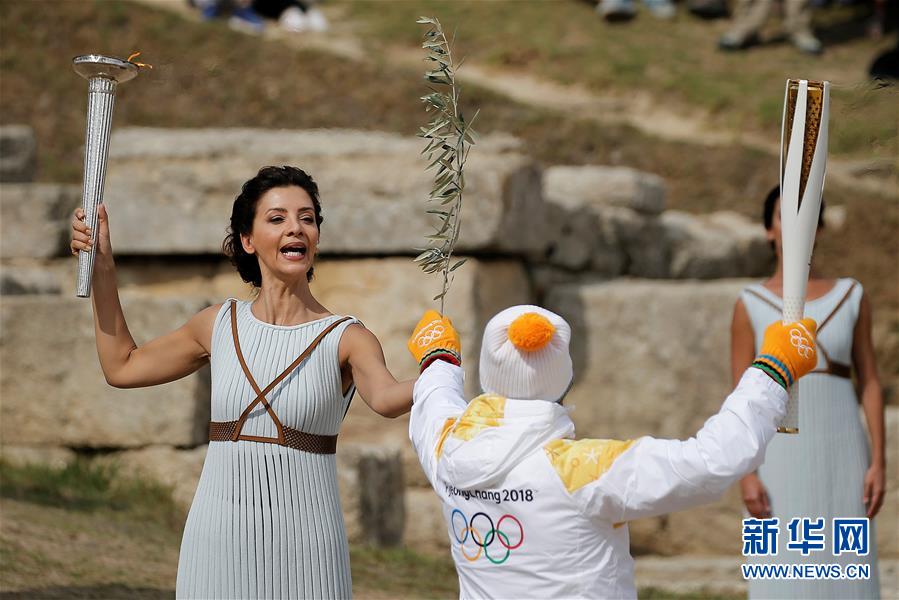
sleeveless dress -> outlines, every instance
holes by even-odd
[[[880,596],[874,522],[870,523],[870,553],[866,558],[850,554],[833,555],[832,522],[833,518],[864,518],[866,514],[863,498],[863,478],[870,465],[868,440],[860,419],[858,398],[850,376],[853,336],[863,290],[857,281],[847,278],[838,280],[834,288],[823,296],[805,303],[805,314],[818,322],[818,364],[815,370],[801,379],[799,384],[800,431],[799,435],[777,434],[767,448],[765,460],[757,472],[768,492],[773,517],[779,517],[778,554],[773,557],[757,557],[757,563],[842,564],[869,564],[871,577],[867,580],[749,580],[749,598],[876,598]],[[759,283],[745,288],[740,297],[751,320],[757,354],[760,350],[765,329],[770,323],[781,318],[782,299]],[[788,550],[789,535],[787,525],[793,517],[825,518],[825,549],[804,556],[797,550]]]
[[[210,441],[198,487],[188,515],[181,546],[176,589],[177,598],[348,598],[352,595],[348,547],[338,491],[335,455],[311,453],[276,444],[242,441]],[[325,336],[311,354],[265,397],[283,425],[310,434],[337,435],[354,390],[343,395],[337,347],[344,329],[357,320],[348,319]],[[255,380],[264,388],[292,363],[324,329],[341,318],[336,315],[294,326],[278,326],[262,322],[252,315],[249,302],[236,301],[237,330],[241,351]],[[211,421],[234,421],[257,396],[240,365],[231,332],[230,302],[225,302],[215,319],[210,360],[212,384]],[[276,438],[278,430],[267,410],[258,403],[244,422],[243,434]]]

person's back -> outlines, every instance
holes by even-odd
[[[599,440],[570,440],[575,431],[567,410],[559,404],[508,399],[486,395],[473,400],[440,447],[436,471],[429,474],[432,484],[443,501],[454,561],[460,574],[461,597],[620,597],[633,595],[633,562],[630,556],[627,527],[585,512],[581,499],[573,495],[580,487],[595,480],[630,443]],[[616,577],[604,576],[613,571]]]
[[[633,441],[574,439],[574,425],[561,401],[570,386],[573,376],[568,348],[570,329],[562,318],[536,306],[519,306],[502,311],[485,328],[479,373],[484,395],[466,403],[458,343],[449,321],[429,312],[421,321],[409,344],[423,371],[415,387],[409,434],[425,474],[443,502],[443,510],[463,598],[636,597],[626,521],[683,509],[716,499],[738,477],[757,467],[785,409],[787,384],[814,366],[814,322],[772,326],[776,339],[766,345],[765,350],[718,412],[694,438],[684,441],[643,438]],[[799,329],[808,358],[789,353],[788,328]]]

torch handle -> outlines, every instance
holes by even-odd
[[[91,230],[91,240],[96,246],[98,205],[102,202],[108,154],[111,125],[117,81],[106,77],[94,77],[89,80],[89,88],[85,146],[85,156],[82,201],[82,207],[85,213],[85,222]],[[89,252],[79,251],[77,288],[76,293],[78,297],[86,298],[90,296],[95,250]]]
[[[778,428],[778,431],[784,433],[798,433],[799,429],[799,381],[795,381],[789,391],[789,397],[787,402],[785,415]],[[804,314],[805,291],[803,286],[803,295],[790,295],[784,294],[783,303],[782,319],[784,323],[794,322],[802,319]]]

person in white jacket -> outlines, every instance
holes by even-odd
[[[809,319],[786,325],[775,323],[767,331],[761,353],[717,414],[708,420],[693,439],[682,441],[645,437],[635,440],[575,439],[575,427],[562,401],[574,378],[569,349],[570,326],[560,316],[536,306],[515,306],[498,313],[485,327],[478,374],[484,394],[465,402],[460,341],[449,320],[432,311],[425,314],[409,341],[409,348],[422,370],[414,390],[409,434],[427,478],[440,497],[463,598],[636,598],[633,561],[629,550],[628,521],[680,510],[717,499],[736,479],[757,468],[784,412],[790,384],[815,366],[815,322]]]

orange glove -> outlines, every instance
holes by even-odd
[[[765,332],[760,353],[751,366],[761,369],[788,391],[795,381],[815,368],[817,364],[816,339],[817,324],[813,319],[805,318],[798,322],[784,324],[780,321],[770,324]]]
[[[435,360],[443,360],[457,366],[461,366],[461,344],[458,335],[449,319],[432,310],[427,310],[416,327],[407,343],[408,349],[420,366],[420,373]]]

